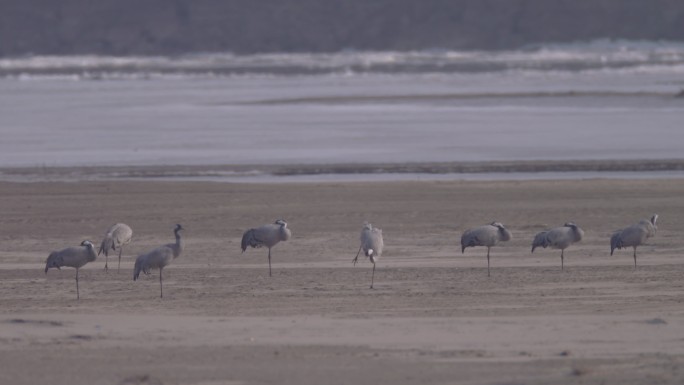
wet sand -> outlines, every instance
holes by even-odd
[[[0,384],[251,384],[272,383],[295,384],[416,384],[602,384],[684,383],[684,264],[679,230],[684,224],[684,183],[680,180],[584,180],[574,181],[325,183],[321,184],[242,184],[163,182],[0,183],[0,367]],[[98,243],[105,229],[117,220],[131,225],[135,239],[125,251],[120,273],[116,272],[116,257],[108,262],[114,269],[105,274],[103,256],[80,271],[81,301],[75,301],[74,269],[42,273],[48,252],[90,239]],[[132,282],[133,256],[172,240],[175,222],[186,227],[186,252],[164,271],[164,299],[159,298],[158,274]],[[273,249],[273,277],[268,278],[267,250],[253,248],[241,255],[240,238],[244,229],[285,217],[294,237]],[[634,270],[631,250],[620,250],[610,257],[608,240],[612,231],[654,214],[660,214],[658,235],[639,249],[638,269]],[[492,249],[492,277],[486,275],[486,248],[468,249],[461,255],[459,241],[462,230],[496,220],[502,222],[513,231],[513,241]],[[537,250],[531,255],[529,246],[535,233],[572,219],[586,231],[585,240],[565,251],[565,271],[560,270],[559,250]],[[377,267],[375,289],[369,290],[371,264],[365,260],[353,268],[351,261],[358,248],[358,234],[364,219],[383,229],[387,249]]]

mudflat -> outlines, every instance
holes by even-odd
[[[379,384],[604,384],[682,384],[684,380],[684,245],[680,229],[684,227],[684,182],[680,180],[596,180],[562,181],[422,182],[259,184],[159,182],[0,183],[0,384]],[[109,257],[110,271],[104,272],[104,255],[80,270],[80,301],[76,301],[74,269],[42,271],[49,252],[90,240],[99,245],[107,226],[120,221],[133,227],[133,242],[124,249],[120,272],[116,270],[117,257]],[[172,230],[176,222],[184,225],[185,252],[164,271],[164,299],[159,298],[158,272],[132,281],[134,256],[174,240]],[[245,230],[280,218],[286,219],[294,237],[273,247],[273,277],[268,276],[267,249],[240,250],[240,238]],[[502,222],[513,232],[513,240],[492,249],[492,276],[487,278],[485,248],[460,249],[460,235],[465,229],[495,221]],[[634,268],[631,249],[610,254],[609,239],[612,231],[659,213],[658,234],[638,249],[638,267]],[[561,271],[559,250],[539,249],[529,253],[535,233],[573,220],[585,230],[585,238],[565,251],[565,271]],[[371,265],[367,260],[352,266],[364,220],[384,229],[385,249],[375,272],[375,289],[369,290]]]

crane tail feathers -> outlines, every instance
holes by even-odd
[[[61,258],[55,253],[51,253],[46,260],[45,273],[46,275],[50,268],[55,268],[60,269],[61,262]]]
[[[248,246],[250,246],[254,248],[260,246],[260,242],[256,239],[255,230],[253,229],[248,229],[243,235],[241,242],[241,248],[243,253],[245,252]]]
[[[134,273],[133,280],[135,281],[139,278],[140,272],[144,270],[143,267],[143,258],[139,257],[136,260],[134,268]]]
[[[461,245],[462,255],[468,246],[470,234],[470,231],[466,231],[462,234],[461,239]]]
[[[462,253],[464,253],[465,249],[469,247],[481,246],[482,245],[477,235],[472,233],[469,231],[462,235],[461,239]]]
[[[462,253],[464,253],[465,249],[469,247],[471,247],[480,246],[480,245],[477,240],[478,239],[472,239],[468,241],[470,242],[464,243],[462,243]]]
[[[536,248],[539,247],[545,248],[549,245],[547,237],[548,232],[544,231],[537,234],[534,239],[532,244],[531,253],[533,253]]]
[[[611,240],[611,257],[613,254],[615,249],[621,249],[623,246],[620,232],[617,232],[612,235]]]
[[[250,229],[251,230],[247,230],[243,235],[241,242],[241,249],[243,253],[246,251],[249,241],[249,239],[252,235],[252,230]]]
[[[108,256],[109,249],[114,249],[114,244],[113,240],[109,237],[108,236],[103,239],[103,240],[100,247],[98,253],[98,257],[102,252],[106,256]]]

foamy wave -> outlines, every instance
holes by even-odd
[[[10,77],[22,80],[40,78],[95,79],[162,78],[166,77],[272,75],[279,76],[333,74],[351,75],[387,73],[391,74],[412,73],[478,73],[508,71],[524,71],[542,73],[594,71],[661,71],[665,69],[674,73],[684,73],[684,43],[597,40],[592,42],[535,46],[513,51],[463,51],[433,50],[409,52],[367,52],[347,51],[336,53],[285,53],[242,55],[227,53],[187,55],[172,57],[46,56],[36,56],[0,59],[0,77]]]

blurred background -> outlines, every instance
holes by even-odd
[[[3,0],[0,4],[0,55],[7,56],[31,54],[168,55],[205,52],[256,53],[271,52],[335,52],[343,50],[373,50],[478,49],[489,50],[514,49],[538,44],[583,41],[598,39],[657,40],[684,41],[684,3],[676,0],[601,0],[583,1],[561,0],[353,0],[346,1],[316,0],[273,0],[255,1],[233,0],[66,0],[55,1],[35,0]]]
[[[302,0],[245,1],[175,0],[67,0],[61,1],[1,0],[0,11],[0,167],[151,166],[224,166],[222,175],[250,176],[274,173],[264,166],[354,164],[359,168],[318,168],[328,175],[373,170],[366,165],[383,164],[382,170],[395,173],[407,171],[395,165],[411,163],[523,162],[563,161],[565,165],[545,170],[580,170],[567,162],[595,162],[596,171],[608,161],[631,162],[623,171],[643,171],[640,160],[659,161],[648,170],[681,171],[684,136],[684,2],[671,0],[628,1],[624,0],[567,1],[563,0],[390,0],[338,1]],[[310,173],[313,168],[289,167],[279,173]],[[419,171],[439,174],[448,168],[431,165]]]

